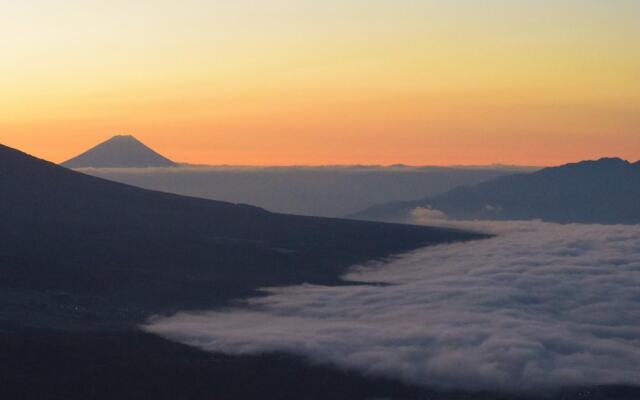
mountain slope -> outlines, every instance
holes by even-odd
[[[0,145],[0,268],[0,289],[1,296],[0,319],[23,318],[32,323],[37,313],[45,319],[64,321],[125,319],[140,320],[152,312],[163,312],[181,308],[212,306],[249,293],[260,287],[307,282],[334,283],[347,266],[430,244],[479,238],[479,235],[432,228],[274,214],[255,207],[179,196],[140,189],[84,175],[29,156]]]
[[[159,154],[145,145],[134,137],[129,135],[118,135],[61,164],[68,168],[135,168],[158,167],[172,167],[177,164]]]
[[[429,208],[443,212],[449,217],[455,219],[490,219],[495,220],[540,219],[545,221],[563,223],[582,223],[631,224],[640,223],[640,162],[633,164],[619,158],[605,158],[595,161],[588,161],[545,169],[531,174],[518,174],[500,178],[470,187],[461,187],[450,191],[445,194],[411,202],[396,202],[372,207],[351,216],[358,219],[394,221],[410,220],[412,210],[420,207]]]

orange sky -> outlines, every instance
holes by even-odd
[[[493,164],[549,165],[613,155],[636,161],[640,156],[640,58],[635,50],[640,40],[640,2],[633,0],[506,1],[365,0],[300,0],[168,1],[29,0],[3,5],[0,33],[0,57],[0,142],[59,163],[116,134],[132,134],[172,159],[183,162],[217,164]]]

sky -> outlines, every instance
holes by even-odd
[[[640,158],[640,2],[633,0],[448,0],[270,0],[169,1],[161,0],[28,0],[18,1],[0,0],[0,142],[59,163],[114,135],[132,134],[175,161],[212,164],[290,165],[297,164],[361,164],[468,165],[491,164],[553,165],[590,158],[618,156],[634,161]]]

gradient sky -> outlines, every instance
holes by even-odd
[[[494,163],[547,165],[614,155],[634,160],[640,159],[640,0],[231,0],[202,1],[126,0],[8,0],[0,1],[0,142],[54,161],[62,161],[115,134],[133,134],[170,158],[185,162],[219,164],[391,164],[487,164]]]

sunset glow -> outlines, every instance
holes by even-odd
[[[170,158],[182,162],[216,164],[394,164],[510,164],[549,165],[605,156],[618,156],[635,161],[640,158],[640,2],[634,0],[488,1],[384,0],[273,0],[169,1],[27,0],[0,4],[0,142],[59,163],[118,133],[132,134]]]

